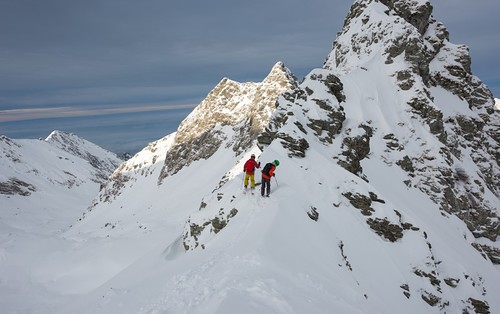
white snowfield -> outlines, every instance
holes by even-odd
[[[99,190],[99,185],[121,162],[116,155],[72,134],[54,131],[44,140],[12,140],[5,137],[0,138],[1,165],[0,182],[2,189],[0,196],[0,313],[30,313],[51,311],[45,308],[46,302],[62,302],[61,294],[66,294],[66,290],[47,290],[46,283],[55,281],[64,276],[67,266],[56,259],[55,263],[47,264],[47,256],[64,256],[75,244],[69,243],[62,236],[63,232],[81,216]],[[78,260],[77,254],[71,258]]]
[[[99,183],[57,187],[49,196],[39,192],[52,185],[42,180],[36,183],[37,191],[28,196],[0,196],[0,308],[2,313],[219,313],[448,313],[479,312],[485,305],[490,313],[500,313],[500,266],[472,246],[482,244],[500,250],[499,242],[484,237],[476,238],[461,218],[445,211],[431,198],[444,192],[425,189],[439,181],[438,174],[452,166],[466,172],[469,182],[457,180],[455,185],[481,197],[481,204],[500,212],[499,193],[488,186],[472,156],[484,153],[482,148],[464,147],[461,158],[441,154],[446,147],[407,103],[420,90],[428,91],[432,100],[431,107],[441,112],[445,122],[459,115],[480,119],[482,111],[471,109],[466,101],[440,86],[426,88],[422,81],[416,81],[408,91],[397,88],[394,75],[395,70],[411,67],[401,54],[387,65],[384,45],[380,41],[362,50],[345,50],[345,62],[336,65],[337,50],[332,51],[323,69],[312,69],[298,88],[305,93],[293,98],[283,94],[278,98],[276,111],[271,114],[270,130],[280,135],[261,150],[255,141],[239,156],[233,149],[234,129],[223,123],[216,126],[226,140],[209,159],[197,160],[159,182],[162,166],[174,144],[175,132],[151,144],[116,169],[110,181],[100,189]],[[281,162],[271,183],[271,197],[261,197],[258,185],[254,194],[243,191],[243,165],[253,152],[262,165],[277,159]],[[408,31],[411,36],[419,37],[405,21],[384,14],[383,3],[366,1],[371,24],[394,29],[394,36]],[[359,137],[369,140],[369,152],[360,162],[362,173],[354,174],[338,164],[346,154],[346,141]],[[329,121],[332,109],[346,113],[341,129],[330,143],[310,126],[311,121]],[[364,14],[351,21],[349,30],[337,40],[344,43],[370,26]],[[345,101],[339,101],[321,79],[335,74],[342,82]],[[63,164],[57,164],[58,173],[87,167],[84,162],[58,152]],[[289,138],[306,140],[305,157],[291,156],[284,139]],[[430,64],[430,72],[446,74],[445,65],[456,63],[451,56],[440,55]],[[397,164],[407,156],[414,157],[415,173],[410,173]],[[7,168],[16,172],[36,160],[20,163],[11,162]],[[37,148],[23,153],[22,147],[11,151],[26,156],[44,151]],[[181,126],[189,129],[189,121],[200,121],[199,116],[190,116]],[[387,138],[397,138],[398,148],[390,149]],[[52,159],[39,156],[40,170]],[[368,196],[355,206],[349,197]],[[497,111],[490,115],[493,126],[500,121]],[[459,48],[445,40],[444,46],[454,52]],[[231,112],[236,117],[248,108],[241,107]],[[76,178],[88,178],[91,173],[79,173]],[[412,5],[424,5],[428,1],[418,0]],[[452,135],[450,124],[442,127]],[[427,31],[433,35],[435,22]],[[492,137],[485,137],[494,148]],[[256,178],[260,183],[260,173],[257,169]],[[498,176],[498,166],[491,171]]]

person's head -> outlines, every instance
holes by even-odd
[[[253,153],[251,156],[251,159],[255,159],[255,155]]]
[[[278,160],[274,160],[273,163],[275,166],[279,166],[279,161]]]

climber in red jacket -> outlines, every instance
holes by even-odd
[[[244,181],[244,186],[246,190],[247,188],[249,179],[250,179],[250,183],[251,189],[255,189],[255,177],[254,179],[255,168],[260,168],[260,162],[255,161],[255,156],[256,155],[252,154],[250,159],[245,162],[244,167],[245,176]]]

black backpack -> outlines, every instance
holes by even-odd
[[[271,169],[273,165],[271,163],[267,163],[263,169],[262,172],[264,174],[267,176],[270,176],[269,172]]]

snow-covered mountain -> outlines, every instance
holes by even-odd
[[[358,0],[353,4],[322,68],[312,70],[300,84],[280,62],[262,83],[238,83],[224,78],[174,133],[152,143],[134,157],[120,165],[78,221],[47,245],[47,253],[23,251],[26,257],[38,256],[40,264],[29,264],[31,280],[23,289],[13,289],[4,265],[13,261],[7,249],[0,260],[0,298],[2,309],[47,313],[436,313],[500,313],[500,246],[498,241],[500,206],[500,113],[488,88],[471,71],[467,47],[450,43],[446,27],[432,16],[432,6],[426,0]],[[242,165],[253,152],[264,163],[277,159],[281,162],[273,179],[270,199],[242,191]],[[11,297],[21,290],[26,298]],[[9,236],[3,235],[2,243],[9,243]]]
[[[40,288],[38,283],[45,280],[52,281],[53,277],[46,279],[42,265],[47,254],[64,252],[64,244],[60,237],[62,232],[78,219],[112,172],[121,162],[116,155],[74,135],[59,131],[54,131],[44,140],[13,140],[4,136],[0,137],[0,292],[0,308],[2,313],[30,313],[42,311],[37,310],[40,300],[55,298],[52,294]],[[33,304],[25,301],[32,298]],[[64,271],[61,267],[58,272]]]
[[[54,131],[44,140],[13,140],[4,136],[0,137],[1,166],[0,181],[0,193],[2,197],[2,209],[16,216],[22,211],[45,211],[36,207],[54,207],[58,210],[67,206],[68,198],[84,198],[88,201],[92,199],[98,191],[101,184],[105,182],[121,161],[116,155],[101,148],[75,135],[59,131]],[[57,217],[61,214],[54,211],[53,215]],[[73,216],[79,211],[72,211]],[[49,212],[53,209],[44,209]]]

